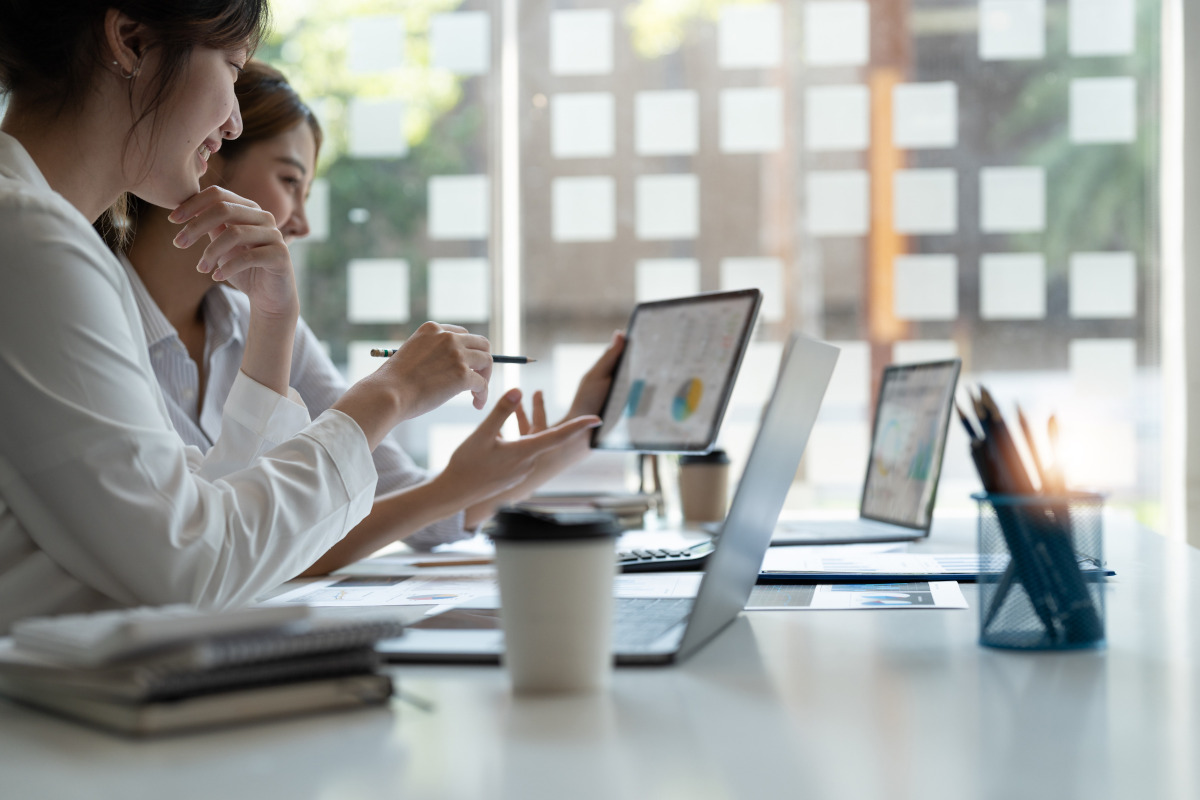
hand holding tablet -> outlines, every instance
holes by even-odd
[[[730,292],[709,293],[636,305],[627,330],[627,343],[601,414],[604,423],[593,434],[594,448],[656,452],[705,452],[714,445],[762,300],[757,288]]]

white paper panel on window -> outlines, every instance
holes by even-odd
[[[980,314],[984,320],[1033,320],[1046,318],[1046,289],[1045,258],[1040,254],[1018,253],[1014,254],[985,254],[981,260],[980,289]]]
[[[551,101],[551,142],[553,155],[558,158],[605,157],[614,155],[614,100],[611,93],[590,93],[556,94]]]
[[[635,281],[635,301],[639,303],[690,295],[699,293],[701,284],[699,262],[694,259],[681,258],[669,259],[645,259],[637,261]]]
[[[807,90],[805,96],[805,146],[811,151],[864,150],[870,145],[870,99],[868,87],[861,85],[812,87]]]
[[[330,230],[330,188],[328,180],[324,178],[316,178],[311,183],[308,197],[305,202],[305,214],[309,225],[310,231],[304,242],[322,242],[328,238]]]
[[[1039,59],[1045,56],[1045,0],[980,0],[980,33],[979,50],[980,58],[985,61]]]
[[[347,48],[347,67],[351,73],[366,74],[396,69],[403,66],[405,29],[403,18],[394,14],[352,18],[349,23],[349,40]]]
[[[692,91],[656,91],[637,93],[635,103],[635,149],[639,155],[688,155],[698,152],[699,132],[698,94]]]
[[[1137,297],[1137,273],[1134,253],[1075,253],[1070,258],[1070,313],[1072,317],[1087,319],[1116,318],[1131,318],[1136,315]]]
[[[1037,232],[1046,229],[1046,181],[1044,169],[1031,167],[1005,167],[1001,168],[986,168],[981,171],[981,227],[984,232],[991,233]]]
[[[459,240],[486,239],[489,233],[490,219],[489,178],[485,175],[432,176],[429,180],[429,237],[436,240]]]
[[[870,57],[870,15],[868,3],[848,0],[839,0],[835,2],[821,2],[811,1],[805,4],[804,25],[804,57],[807,63],[814,66],[854,66],[867,64]]]
[[[720,98],[720,150],[726,153],[765,153],[779,150],[783,143],[783,96],[781,90],[774,88],[723,89]]]
[[[429,37],[431,64],[436,68],[445,69],[460,75],[486,75],[490,69],[490,52],[491,34],[489,13],[480,11],[464,11],[455,13],[439,14],[431,16]]]
[[[696,238],[699,227],[699,183],[696,175],[644,175],[638,177],[636,183],[636,228],[638,238],[654,240]]]
[[[1069,31],[1069,52],[1075,56],[1120,56],[1132,54],[1135,48],[1136,18],[1135,0],[1070,0],[1069,7],[1070,26]]]
[[[894,180],[895,205],[894,210],[894,226],[897,232],[909,234],[950,234],[956,232],[958,225],[958,207],[957,176],[954,170],[938,169],[921,170],[900,170],[895,173]]]
[[[613,14],[606,10],[562,10],[552,12],[550,28],[550,68],[552,73],[558,75],[594,75],[611,73],[613,69]]]
[[[871,374],[870,347],[866,341],[833,341],[830,343],[840,348],[840,353],[823,402],[823,407],[828,406],[864,407],[869,403]]]
[[[1109,78],[1082,78],[1072,80],[1070,85],[1069,124],[1071,141],[1082,144],[1103,143],[1129,143],[1137,139],[1136,79],[1129,77]]]
[[[773,67],[781,63],[782,43],[782,17],[780,5],[773,3],[750,5],[726,5],[721,9],[718,21],[718,65],[727,69]]]
[[[394,99],[379,99],[355,98],[349,102],[349,151],[356,157],[373,158],[403,157],[409,148],[403,130],[405,108],[402,101]]]
[[[347,319],[353,323],[403,323],[410,318],[409,263],[400,259],[354,259],[347,264],[348,294]]]
[[[580,343],[578,344],[557,344],[553,346],[552,359],[554,395],[552,399],[557,408],[561,412],[570,406],[582,377],[607,348],[607,343],[600,344]]]
[[[565,242],[606,241],[615,237],[615,186],[612,178],[603,176],[590,177],[564,177],[555,179],[552,188],[552,234],[555,241]]]
[[[1132,394],[1136,372],[1137,342],[1129,339],[1078,339],[1071,342],[1069,348],[1070,371],[1076,395],[1080,398],[1126,397]]]
[[[827,236],[865,235],[868,231],[870,219],[869,190],[869,177],[866,171],[826,171],[822,172],[809,172],[806,178],[807,200],[807,228],[812,235]]]
[[[435,320],[455,323],[486,322],[490,316],[490,270],[488,260],[480,258],[444,258],[430,260],[428,267],[429,291],[429,314]]]
[[[958,261],[954,255],[935,254],[931,255],[909,255],[897,257],[894,266],[894,312],[896,317],[903,320],[952,320],[958,317]]]
[[[903,148],[943,148],[954,147],[958,140],[958,97],[957,86],[952,82],[929,83],[897,85],[893,91],[893,139],[895,146]]]

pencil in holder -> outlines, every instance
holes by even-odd
[[[979,506],[978,546],[980,558],[979,588],[980,645],[1019,650],[1062,650],[1101,647],[1105,640],[1103,536],[1103,494],[1070,493],[1059,496],[982,494],[973,495]]]

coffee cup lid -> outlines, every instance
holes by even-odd
[[[494,525],[487,533],[493,540],[520,541],[588,539],[606,537],[613,538],[621,533],[615,514],[589,511],[548,513],[513,507],[504,507],[495,514]]]
[[[680,465],[704,464],[729,464],[730,460],[726,452],[720,449],[715,449],[707,453],[699,454],[684,454],[679,457],[679,461]]]

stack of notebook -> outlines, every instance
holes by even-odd
[[[378,672],[380,661],[374,646],[377,641],[402,635],[403,625],[391,618],[343,620],[316,618],[303,606],[285,609],[260,607],[211,614],[183,607],[132,610],[25,621],[14,627],[13,638],[0,639],[0,693],[24,703],[130,735],[147,735],[307,712],[383,704],[393,694],[390,678]]]

